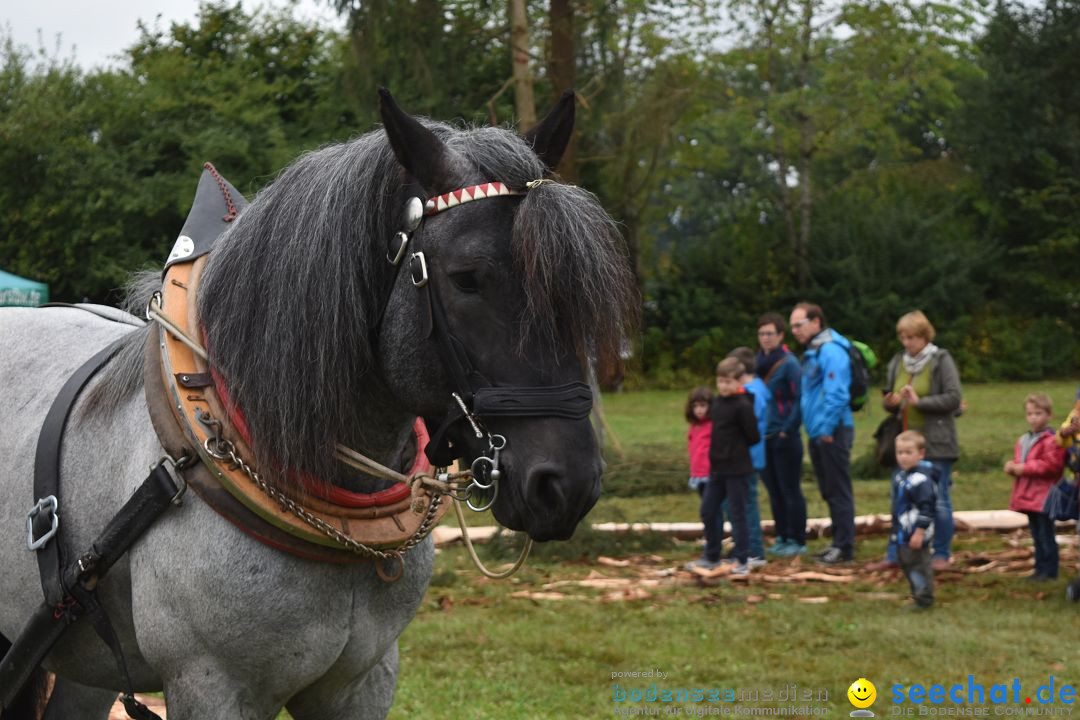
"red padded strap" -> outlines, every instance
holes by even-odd
[[[313,496],[335,505],[351,508],[364,508],[389,506],[407,499],[411,493],[411,488],[403,483],[397,483],[391,487],[375,493],[363,493],[353,492],[327,483],[307,473],[299,475],[300,484]],[[220,375],[215,369],[211,368],[211,376],[214,383],[214,387],[227,411],[230,421],[248,446],[252,445],[250,430],[243,413],[233,402]],[[413,430],[417,440],[417,454],[408,475],[429,470],[431,466],[424,452],[430,436],[422,419],[418,417],[414,423]]]

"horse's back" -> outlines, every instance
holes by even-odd
[[[0,308],[0,407],[0,451],[6,460],[0,471],[0,478],[31,474],[38,432],[53,401],[64,383],[83,363],[114,340],[137,329],[125,322],[119,322],[76,308]]]
[[[83,363],[114,340],[137,329],[130,324],[111,320],[83,310],[72,308],[4,308],[0,310],[0,455],[0,525],[0,565],[6,569],[0,577],[0,633],[11,638],[41,598],[36,559],[26,546],[25,517],[35,500],[33,490],[34,460],[39,433],[48,410],[64,383]],[[100,473],[88,472],[86,477],[68,478],[73,455],[85,456],[87,467],[97,466],[101,452],[113,452],[109,438],[102,438],[95,453],[87,446],[85,434],[67,431],[64,437],[62,466],[64,477],[59,515],[64,526],[65,543],[81,544],[93,539],[97,503],[87,496],[104,492],[103,503],[123,496],[125,488],[87,487],[103,480]],[[117,434],[121,435],[132,411],[119,409],[110,421],[118,424]],[[94,431],[100,434],[107,425],[102,424]]]

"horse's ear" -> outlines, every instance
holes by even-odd
[[[414,118],[399,107],[387,89],[379,88],[380,112],[388,139],[395,155],[402,167],[432,195],[445,191],[449,186],[452,179],[450,170],[449,153],[444,143]]]
[[[557,167],[572,136],[576,104],[574,90],[564,92],[557,104],[548,115],[523,136],[549,171],[553,172]]]

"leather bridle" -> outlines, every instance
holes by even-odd
[[[386,260],[397,269],[391,292],[406,256],[413,285],[422,294],[430,324],[424,336],[434,340],[439,349],[438,355],[453,389],[446,412],[442,417],[425,418],[429,428],[434,428],[425,452],[435,467],[446,467],[465,456],[465,449],[450,442],[449,430],[465,421],[478,441],[487,438],[488,450],[472,461],[473,479],[468,491],[470,509],[481,511],[490,508],[497,496],[500,475],[499,454],[507,445],[506,437],[488,432],[483,420],[498,417],[556,417],[581,421],[589,416],[593,401],[592,391],[588,384],[578,381],[553,386],[518,386],[496,385],[481,373],[472,362],[466,344],[452,332],[441,296],[433,281],[430,264],[423,247],[423,233],[418,232],[426,220],[459,205],[483,199],[524,196],[528,191],[549,180],[527,182],[525,190],[513,190],[498,182],[483,183],[458,189],[424,201],[419,195],[411,195],[405,203],[401,227],[388,244]],[[474,504],[473,497],[486,497],[482,504]]]

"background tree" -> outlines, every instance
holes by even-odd
[[[593,191],[621,224],[645,298],[645,328],[634,342],[636,371],[628,380],[655,385],[695,385],[734,344],[753,344],[754,317],[807,298],[823,303],[834,326],[887,352],[895,350],[894,319],[917,306],[929,314],[969,380],[1068,374],[1080,368],[1080,339],[1070,329],[1080,302],[1072,278],[1080,221],[1080,56],[1075,52],[1080,0],[1048,0],[1045,5],[1000,3],[983,19],[963,0],[918,3],[863,0],[536,0],[524,3],[530,29],[527,53],[540,112],[565,88],[578,89],[578,137],[562,175]],[[143,264],[159,266],[183,223],[203,161],[210,160],[250,197],[299,153],[327,142],[344,140],[377,126],[375,87],[387,84],[410,110],[457,122],[507,124],[524,115],[513,104],[511,40],[508,0],[358,0],[331,3],[348,16],[348,32],[325,31],[284,11],[250,13],[224,2],[203,5],[197,20],[142,34],[119,67],[85,72],[70,62],[0,41],[0,268],[49,282],[58,300],[113,300],[128,271]]]
[[[36,58],[8,43],[3,46],[0,79],[0,262],[5,269],[49,282],[54,299],[114,301],[129,272],[147,263],[160,264],[168,253],[188,211],[203,162],[211,161],[244,192],[251,195],[298,153],[331,139],[357,133],[355,115],[337,103],[343,39],[297,22],[284,12],[248,16],[239,6],[203,5],[196,23],[174,23],[166,34],[143,30],[141,39],[129,50],[127,67],[84,74],[79,68],[41,53]]]
[[[1076,52],[1080,31],[1080,3],[1076,0],[1051,0],[1043,6],[999,2],[983,36],[977,41],[981,74],[966,82],[957,148],[977,176],[982,194],[979,207],[985,233],[1004,250],[977,332],[989,342],[1014,344],[1014,351],[986,357],[988,375],[1007,375],[1033,378],[1077,367],[1080,345],[1072,321],[1080,307],[1074,270],[1080,243],[1080,83],[1080,53]],[[1016,361],[1023,347],[1027,362]]]
[[[740,124],[773,175],[772,204],[781,221],[794,258],[794,284],[802,291],[810,290],[815,184],[819,178],[826,187],[843,180],[845,172],[875,162],[903,160],[908,150],[897,136],[896,118],[925,103],[928,94],[952,91],[941,76],[951,65],[950,53],[963,46],[963,37],[973,28],[974,9],[961,0],[952,3],[810,0],[733,0],[730,15],[744,38],[740,47],[722,57],[736,98],[730,119]]]

